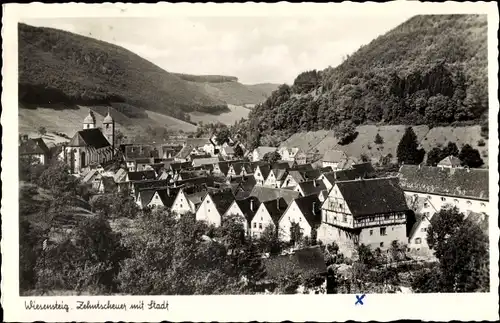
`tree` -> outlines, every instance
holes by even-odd
[[[244,156],[244,152],[240,145],[238,143],[236,146],[235,144],[234,150],[234,154],[236,158],[243,158]]]
[[[38,131],[41,136],[44,136],[47,132],[46,128],[42,126],[38,128]]]
[[[382,143],[383,145],[384,141],[382,137],[378,132],[375,137],[374,143],[377,144],[381,145]]]
[[[303,239],[303,234],[302,229],[298,223],[294,222],[292,222],[290,226],[290,241],[292,244],[297,245],[301,243]]]
[[[354,124],[350,121],[342,121],[335,129],[335,136],[341,145],[350,143],[355,138],[356,134],[356,129]]]
[[[281,155],[276,151],[273,152],[270,152],[265,154],[262,159],[262,160],[271,164],[273,164],[282,159]]]
[[[230,136],[231,138],[231,133],[228,127],[226,125],[218,130],[215,136],[215,140],[218,145],[222,145],[229,142]]]
[[[440,148],[436,147],[434,147],[428,152],[427,157],[427,161],[426,161],[428,166],[437,166],[437,165],[442,159],[442,152]]]
[[[489,269],[488,247],[488,238],[477,223],[467,218],[455,207],[450,207],[442,209],[432,217],[427,236],[427,242],[439,261],[439,272],[438,277],[432,275],[422,278],[417,284],[421,290],[430,285],[424,278],[440,281],[441,292],[470,292],[487,290],[489,286],[489,275],[484,273]]]
[[[449,156],[453,156],[458,157],[459,155],[459,150],[456,144],[457,143],[450,142],[449,141],[447,145],[442,151],[442,159],[443,159]]]
[[[38,184],[42,187],[51,190],[54,194],[65,193],[76,194],[76,190],[78,185],[78,180],[73,176],[69,174],[68,167],[64,163],[60,162],[54,162],[44,169],[40,176],[38,180]]]
[[[471,168],[477,168],[481,167],[484,163],[480,155],[479,151],[473,148],[468,144],[467,144],[462,147],[462,148],[459,155],[459,159],[461,160],[462,166],[467,166]]]
[[[397,149],[397,154],[398,162],[406,164],[419,164],[422,162],[425,152],[423,149],[418,149],[419,145],[417,139],[417,137],[413,131],[412,127],[407,127],[404,134],[399,143]]]
[[[261,251],[269,253],[272,255],[280,254],[279,253],[281,250],[281,245],[276,227],[272,224],[268,224],[270,225],[266,226],[259,239],[259,243]]]
[[[362,244],[358,246],[357,250],[359,261],[362,264],[370,268],[374,266],[375,266],[376,262],[375,258],[370,248],[370,247],[367,246],[363,244]]]
[[[370,159],[367,154],[362,153],[360,156],[360,160],[363,162],[369,162],[370,160]]]

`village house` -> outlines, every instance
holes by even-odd
[[[217,227],[221,226],[222,219],[222,215],[226,213],[227,210],[233,202],[235,200],[234,197],[230,191],[224,191],[213,194],[207,193],[196,211],[196,221],[204,221]]]
[[[225,144],[220,150],[220,155],[226,160],[230,160],[234,158],[235,156],[234,148],[230,146]]]
[[[461,166],[461,162],[460,159],[454,156],[447,156],[447,157],[440,161],[437,165],[437,167],[446,168],[454,168],[459,167]]]
[[[101,179],[102,175],[96,169],[92,169],[90,170],[84,174],[82,174],[81,181],[81,183],[85,184],[89,186],[94,190],[98,192],[104,189],[102,188],[101,187],[102,183]]]
[[[375,170],[371,164],[372,163],[366,162],[367,163],[354,164],[348,169],[339,170],[325,173],[321,174],[317,179],[323,182],[326,188],[326,189],[330,190],[333,186],[336,181],[341,181],[371,178],[376,177],[374,176]]]
[[[154,158],[158,158],[159,154],[158,150],[154,147],[150,145],[145,144],[143,145],[128,145],[124,147],[124,151],[123,156],[129,171],[137,171],[144,170],[146,165],[154,163]]]
[[[224,161],[220,161],[217,163],[213,164],[213,174],[217,176],[221,176],[225,177],[228,175],[230,167],[233,165],[229,163],[231,162]]]
[[[285,147],[281,147],[278,151],[281,157],[281,160],[295,162],[296,165],[301,165],[306,164],[307,160],[307,154],[300,149],[295,147],[291,148]]]
[[[130,182],[138,181],[151,180],[156,180],[157,175],[156,174],[154,170],[146,170],[144,171],[135,171],[133,172],[129,171],[126,175],[125,181]]]
[[[230,184],[238,184],[234,187],[233,191],[233,195],[234,195],[236,199],[243,199],[249,197],[251,192],[255,186],[256,184],[255,178],[251,175],[245,175],[247,176],[243,176],[235,177],[230,180]]]
[[[304,197],[306,196],[313,195],[317,196],[321,193],[320,192],[327,189],[323,181],[317,180],[314,180],[310,181],[304,181],[298,184],[294,190],[300,193],[300,196]]]
[[[185,144],[187,146],[193,147],[195,152],[205,153],[211,155],[209,156],[213,156],[217,155],[216,150],[216,148],[214,142],[212,142],[211,138],[187,138]]]
[[[415,205],[416,212],[420,214],[410,237],[408,247],[411,249],[420,249],[424,252],[427,247],[426,242],[426,231],[434,214],[439,211],[444,207],[457,207],[459,211],[463,213],[467,216],[472,213],[481,214],[487,214],[491,212],[489,202],[489,173],[488,169],[480,169],[458,168],[424,166],[414,165],[402,165],[399,171],[400,184],[407,198],[409,205]]]
[[[407,218],[412,214],[407,205],[404,193],[399,184],[397,178],[381,178],[379,179],[367,179],[336,182],[322,206],[322,222],[318,230],[318,239],[327,244],[334,242],[338,244],[340,251],[350,258],[355,251],[357,246],[363,244],[374,249],[379,248],[383,250],[389,249],[393,241],[405,243],[408,232],[407,225]],[[413,225],[413,219],[409,219],[409,226]]]
[[[275,168],[271,169],[265,181],[264,180],[263,186],[278,188],[280,188],[284,179],[285,179],[287,174],[287,170],[282,168]]]
[[[317,179],[318,181],[322,181],[326,189],[329,190],[333,187],[336,181],[336,179],[335,172],[331,171],[333,172],[329,172],[321,174]]]
[[[252,238],[259,238],[267,227],[272,225],[277,231],[279,228],[279,220],[286,209],[288,205],[283,198],[278,198],[278,199],[266,201],[261,203],[251,222],[251,226],[250,230]]]
[[[333,170],[335,170],[339,169],[339,164],[344,161],[348,159],[348,157],[343,151],[335,150],[328,150],[324,155],[322,161],[322,167],[326,167],[330,166]]]
[[[150,208],[155,208],[162,207],[171,208],[176,196],[176,190],[167,187],[165,188],[148,188],[139,190],[138,195],[136,202],[141,209]]]
[[[208,158],[197,158],[192,160],[192,167],[197,167],[205,165],[212,165],[216,164],[220,162],[220,159],[217,157],[210,157]]]
[[[281,188],[286,188],[293,189],[300,183],[304,181],[304,179],[300,171],[298,170],[289,170],[286,176],[283,180],[281,186]]]
[[[111,161],[114,156],[114,130],[115,124],[109,113],[105,118],[103,122],[104,129],[104,133],[96,127],[96,120],[92,111],[89,111],[89,115],[84,119],[83,126],[83,130],[77,132],[65,147],[62,152],[62,158],[69,167],[71,173],[77,175],[90,165],[104,164]]]
[[[238,215],[243,223],[244,230],[247,235],[250,235],[250,230],[249,230],[252,220],[260,205],[260,201],[255,197],[246,197],[248,198],[238,200],[234,200],[233,202],[224,215],[224,217],[228,217],[230,215]]]
[[[196,155],[199,151],[194,147],[190,145],[184,145],[180,151],[175,155],[174,160],[175,162],[182,163],[190,162],[191,160],[191,155]]]
[[[193,192],[188,189],[188,190],[181,188],[178,192],[171,207],[171,210],[180,216],[190,212],[194,214],[196,211],[197,207],[201,204],[202,200],[206,194],[206,191],[201,191]]]
[[[271,168],[269,164],[264,164],[266,165],[258,165],[255,170],[254,173],[254,177],[256,181],[257,185],[263,186],[271,170]]]
[[[44,165],[49,161],[51,157],[50,150],[45,143],[42,138],[37,138],[29,139],[25,136],[19,147],[19,156],[26,159],[30,158],[33,160],[37,160],[40,164]]]
[[[261,146],[254,149],[251,154],[251,158],[254,162],[262,160],[265,154],[270,153],[277,151],[277,149],[278,148],[274,147]]]
[[[291,231],[292,223],[297,223],[301,230],[302,236],[312,238],[312,232],[317,229],[321,223],[321,203],[317,195],[308,195],[310,196],[301,197],[294,200],[288,207],[279,221],[279,226],[280,240],[289,242],[291,239]]]

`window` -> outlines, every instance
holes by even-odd
[[[386,234],[386,228],[380,228],[380,234],[381,236],[385,236]]]
[[[263,221],[263,217],[261,215],[261,221]]]
[[[207,209],[207,212],[210,212],[210,209]]]
[[[210,204],[210,200],[207,200],[207,204]]]
[[[421,228],[421,232],[426,232],[427,230],[427,228],[423,227],[425,228]]]
[[[345,215],[343,215],[343,222],[347,222],[347,216]]]
[[[375,217],[374,216],[370,216],[372,217],[369,217],[369,221],[371,222],[375,221]]]
[[[471,205],[473,203],[470,201],[465,202],[468,204],[466,205]]]
[[[486,207],[486,204],[484,203],[479,204],[482,206],[480,207]]]
[[[422,240],[421,242],[421,238],[416,238],[415,240],[415,244],[421,244]]]
[[[457,204],[459,203],[458,199],[454,199],[454,203]]]
[[[427,199],[430,200],[431,198],[430,194],[428,197],[427,195]]]
[[[256,223],[254,221],[253,225],[253,228],[256,228]]]
[[[371,237],[373,234],[373,230],[370,230],[369,233]]]
[[[424,208],[428,208],[429,206],[429,205],[426,201],[424,204]]]
[[[390,218],[390,216],[388,215],[386,215],[384,216],[385,220],[389,220]]]
[[[184,205],[180,204],[180,208],[184,207],[182,206]]]
[[[446,198],[442,197],[441,196],[441,201],[446,201]]]
[[[259,229],[262,229],[262,223],[259,223]]]
[[[384,242],[380,242],[380,247],[384,247]]]

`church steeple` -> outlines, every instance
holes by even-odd
[[[83,129],[92,129],[96,127],[96,120],[93,112],[90,108],[89,111],[89,113],[83,122]]]
[[[103,123],[104,127],[103,132],[108,141],[114,149],[115,126],[115,124],[113,118],[112,118],[110,113],[110,109],[108,107],[108,112],[105,118],[104,117]]]

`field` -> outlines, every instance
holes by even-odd
[[[312,132],[305,132],[297,133],[288,138],[281,146],[298,147],[307,152],[311,152],[315,150],[322,154],[329,150],[343,150],[347,155],[358,158],[363,154],[367,155],[374,162],[379,161],[382,156],[392,155],[395,161],[397,153],[397,147],[404,133],[406,126],[402,125],[381,126],[369,125],[357,126],[358,135],[352,143],[345,145],[339,145],[334,135],[334,131],[327,131],[323,130]],[[480,126],[452,127],[437,127],[429,130],[428,126],[423,125],[412,127],[417,136],[421,146],[427,152],[440,145],[444,146],[450,141],[455,142],[459,148],[466,144],[470,144],[474,148],[479,150],[486,165],[488,164],[487,152],[488,148],[488,140],[480,136]],[[374,140],[377,133],[383,138],[383,144],[375,144]],[[485,143],[484,147],[479,146],[478,143],[482,139]]]
[[[190,113],[191,120],[197,123],[201,121],[206,124],[209,123],[221,122],[228,125],[234,124],[234,123],[242,118],[247,118],[250,111],[250,109],[241,106],[229,105],[228,106],[231,112],[226,113],[222,113],[218,115],[209,114],[205,113],[197,112]]]

